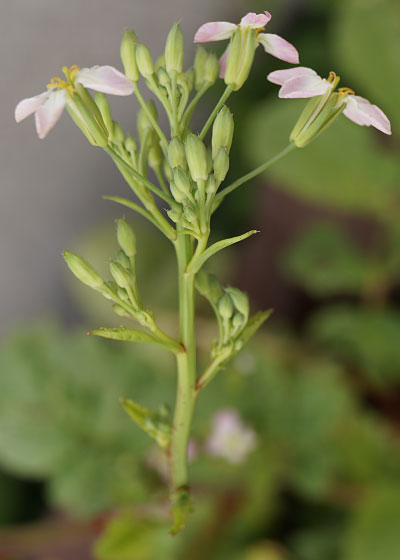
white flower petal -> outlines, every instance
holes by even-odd
[[[309,98],[325,94],[328,90],[332,88],[332,84],[318,76],[301,76],[292,78],[284,83],[279,91],[279,98]]]
[[[51,90],[46,101],[35,111],[35,118],[36,130],[40,139],[43,139],[54,126],[60,118],[66,103],[66,90]]]
[[[271,72],[266,78],[271,82],[279,85],[283,85],[287,81],[292,78],[306,76],[315,77],[319,75],[313,70],[309,68],[299,66],[301,67],[292,68],[283,70],[279,70]]]
[[[345,99],[346,107],[343,112],[345,116],[357,124],[363,126],[372,126],[386,134],[391,135],[391,128],[390,121],[381,109],[364,98],[354,95],[350,95]]]
[[[15,121],[20,122],[27,117],[33,113],[45,102],[51,92],[46,91],[33,97],[28,98],[21,100],[18,104],[15,109]]]
[[[272,16],[269,12],[265,11],[264,14],[258,14],[251,12],[247,14],[241,19],[240,26],[243,27],[250,27],[256,29],[264,28],[265,26],[270,20]]]
[[[275,34],[258,34],[257,41],[262,44],[266,52],[280,59],[293,64],[299,64],[299,55],[297,49],[290,43],[281,37]]]
[[[199,43],[215,41],[229,39],[233,33],[234,33],[238,26],[232,23],[228,22],[208,22],[210,23],[203,24],[197,31],[194,38],[194,43]]]
[[[123,74],[111,66],[95,66],[91,68],[83,68],[77,72],[75,81],[90,89],[107,94],[124,96],[132,94],[134,90],[134,87],[131,81]]]

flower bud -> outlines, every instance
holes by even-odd
[[[112,307],[113,311],[119,316],[122,317],[131,318],[131,316],[123,307],[118,304],[114,304]]]
[[[188,205],[184,207],[184,211],[183,214],[188,223],[192,224],[196,224],[197,222],[197,215],[196,213],[191,206]]]
[[[165,68],[166,64],[165,58],[165,54],[163,53],[157,58],[155,66],[156,71],[158,71],[161,67]]]
[[[232,300],[229,294],[225,293],[219,301],[218,304],[218,310],[220,315],[225,319],[229,319],[232,317],[234,309]]]
[[[210,174],[208,178],[206,183],[206,187],[205,190],[208,195],[212,195],[215,194],[218,188],[216,183],[214,175]]]
[[[196,278],[196,287],[200,294],[210,300],[214,305],[223,297],[224,293],[215,275],[207,273],[201,270],[197,273]]]
[[[232,37],[227,58],[225,77],[224,78],[226,84],[232,87],[235,92],[240,89],[247,79],[252,65],[257,44],[256,39],[256,33],[254,29],[248,28],[247,30],[239,29],[235,31]]]
[[[245,324],[246,320],[244,316],[241,313],[237,312],[233,315],[232,319],[231,324],[232,322],[233,331],[236,332]]]
[[[104,123],[110,135],[112,134],[113,127],[113,123],[110,106],[106,96],[104,93],[96,92],[94,99],[96,104],[99,109]]]
[[[207,151],[202,141],[197,135],[189,134],[185,141],[185,150],[187,163],[193,180],[196,182],[200,180],[206,180],[208,176],[207,163]]]
[[[118,263],[127,270],[129,270],[131,264],[129,258],[126,254],[121,248],[118,252],[117,259]]]
[[[181,220],[182,216],[182,211],[177,209],[172,209],[168,211],[167,210],[167,214],[171,220],[175,223],[179,222]]]
[[[153,131],[153,126],[149,119],[145,110],[141,108],[138,113],[137,118],[137,126],[139,137],[141,142],[143,142],[144,138],[149,131]],[[154,101],[151,99],[145,102],[149,112],[150,112],[156,121],[157,118],[157,110]]]
[[[180,167],[179,167],[175,169],[173,173],[175,185],[176,185],[177,189],[184,193],[187,196],[191,194],[191,183],[189,178],[186,172]]]
[[[117,121],[113,121],[112,123],[113,125],[111,137],[112,141],[116,144],[123,144],[125,137],[124,133],[120,125]]]
[[[136,49],[136,59],[139,70],[143,77],[147,79],[153,75],[155,70],[153,60],[150,52],[148,48],[142,43],[138,43]]]
[[[124,144],[125,149],[126,149],[130,156],[133,167],[135,169],[137,168],[138,158],[138,149],[136,140],[130,135],[129,135],[125,137]]]
[[[190,92],[191,91],[192,91],[194,86],[195,80],[195,73],[194,68],[189,68],[186,72],[185,74],[186,78],[187,86]]]
[[[175,183],[171,181],[170,186],[170,190],[173,197],[175,201],[179,203],[183,203],[186,198],[185,193],[184,193],[176,187]]]
[[[165,56],[166,68],[168,72],[176,71],[177,72],[181,72],[182,70],[184,50],[184,38],[179,24],[175,23],[171,29],[168,35],[166,43],[165,52]]]
[[[170,87],[171,80],[169,75],[165,68],[161,67],[160,67],[157,74],[159,83],[162,87],[166,88]]]
[[[135,34],[132,30],[125,30],[121,44],[120,51],[121,58],[124,68],[125,74],[131,81],[136,83],[140,77],[136,59],[137,38]]]
[[[227,106],[224,106],[219,112],[214,122],[212,133],[212,155],[214,159],[217,155],[219,148],[224,147],[227,151],[229,153],[232,143],[234,128],[234,123],[232,114]]]
[[[160,147],[160,145],[157,140],[152,144],[152,145],[149,151],[148,157],[148,161],[151,168],[154,169],[158,169],[162,163],[163,161],[163,156],[162,151]]]
[[[217,181],[222,182],[225,178],[228,172],[229,168],[229,158],[227,150],[225,147],[221,147],[218,151],[217,155],[214,160],[214,176]]]
[[[247,294],[236,288],[230,287],[225,290],[229,293],[235,307],[241,314],[247,318],[249,314],[249,300]]]
[[[110,272],[113,278],[117,284],[120,288],[126,289],[131,287],[131,276],[127,270],[118,262],[112,261],[110,264]]]
[[[194,62],[195,82],[195,89],[200,90],[204,83],[204,70],[206,63],[208,55],[207,51],[200,45],[197,49]]]
[[[220,67],[219,62],[217,56],[213,53],[209,53],[205,62],[204,69],[203,80],[210,85],[213,85],[219,77]]]
[[[173,179],[172,170],[167,159],[164,159],[163,166],[164,175],[170,183]]]
[[[180,167],[184,169],[187,167],[186,161],[185,150],[184,146],[180,140],[176,137],[170,141],[168,148],[168,161],[170,165],[173,169],[177,167]]]
[[[134,231],[124,218],[122,218],[117,221],[117,240],[119,245],[126,255],[130,258],[134,258],[136,254],[136,237]]]
[[[100,276],[87,262],[87,261],[75,254],[67,250],[63,252],[63,256],[65,260],[67,265],[74,275],[84,284],[95,290],[99,290],[103,288],[105,284],[103,280]]]

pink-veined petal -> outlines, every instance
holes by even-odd
[[[15,109],[15,121],[20,122],[27,117],[33,113],[45,102],[49,95],[50,91],[46,91],[42,93],[32,97],[21,100],[17,105]]]
[[[279,91],[279,98],[309,98],[325,94],[328,90],[332,88],[332,84],[318,76],[301,76],[292,78],[284,83]]]
[[[132,94],[134,90],[134,87],[131,81],[123,74],[111,66],[95,66],[91,68],[83,68],[76,73],[76,78],[75,82],[83,85],[83,86],[93,90],[107,94],[124,96]]]
[[[229,51],[229,44],[228,47],[227,47],[222,55],[219,60],[220,68],[220,70],[219,77],[223,79],[225,76],[227,59]]]
[[[391,135],[391,128],[390,121],[381,109],[375,105],[372,104],[367,100],[359,96],[354,95],[350,95],[345,99],[346,107],[343,112],[345,116],[357,124],[363,126],[372,126],[386,134]]]
[[[232,23],[228,22],[208,22],[210,23],[203,24],[197,31],[194,38],[194,42],[197,43],[209,42],[222,40],[229,39],[236,30],[238,26]]]
[[[240,25],[243,27],[250,27],[256,29],[264,28],[266,24],[270,21],[272,16],[269,12],[266,11],[262,14],[258,14],[251,12],[247,14],[241,20]]]
[[[267,75],[267,79],[271,82],[279,85],[283,85],[287,81],[293,78],[306,76],[313,77],[318,77],[318,74],[313,70],[309,68],[305,67],[298,67],[287,69],[274,71]]]
[[[294,64],[299,64],[299,55],[297,49],[290,43],[281,37],[275,34],[258,34],[257,41],[263,45],[265,51],[270,54],[281,60]]]
[[[60,118],[66,103],[66,92],[63,88],[62,90],[51,90],[46,101],[35,111],[35,118],[36,130],[40,139],[43,139],[54,126]]]

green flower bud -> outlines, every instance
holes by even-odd
[[[135,170],[137,168],[138,160],[138,149],[136,140],[130,135],[129,135],[125,137],[124,146],[131,158],[131,162]]]
[[[217,155],[219,148],[225,147],[229,155],[229,153],[232,143],[233,138],[234,126],[233,116],[228,107],[224,106],[219,112],[214,122],[212,133],[212,155],[214,159]]]
[[[180,167],[184,169],[187,167],[186,162],[185,150],[184,146],[180,140],[176,137],[170,141],[168,148],[168,161],[170,165],[173,169],[177,167]]]
[[[171,220],[175,223],[179,222],[181,220],[182,216],[182,212],[181,210],[173,209],[168,211],[167,210],[167,214]]]
[[[131,316],[123,307],[118,304],[114,304],[112,307],[113,311],[119,316],[122,317],[131,318]]]
[[[204,271],[199,271],[196,276],[196,287],[199,293],[208,299],[215,304],[223,297],[224,293],[220,284],[217,279],[215,275],[207,273]]]
[[[160,145],[157,140],[152,145],[149,151],[148,157],[148,161],[151,168],[154,169],[158,169],[162,163],[163,161],[163,156],[162,151],[160,147]]]
[[[137,126],[139,137],[141,142],[143,142],[144,138],[149,131],[153,131],[153,126],[149,119],[145,110],[141,108],[138,113],[137,118]],[[146,103],[148,109],[156,121],[157,117],[157,110],[154,102],[151,98]]]
[[[186,199],[185,193],[184,193],[176,187],[175,183],[171,181],[170,186],[170,190],[172,195],[176,202],[181,203]]]
[[[142,43],[138,43],[136,49],[136,59],[139,70],[143,77],[147,79],[153,75],[155,71],[153,60],[150,52],[148,48]]]
[[[206,180],[208,176],[207,153],[204,144],[198,136],[190,133],[185,140],[185,148],[186,158],[191,175],[194,181]]]
[[[219,76],[220,68],[219,62],[217,56],[213,53],[209,53],[206,60],[204,68],[203,80],[211,86],[215,83]]]
[[[235,307],[242,315],[246,317],[246,321],[249,314],[249,300],[248,295],[236,288],[230,287],[226,289],[229,294],[233,302]]]
[[[187,70],[185,74],[186,78],[187,86],[190,92],[191,91],[192,91],[194,86],[195,80],[195,73],[194,68],[191,68]]]
[[[175,184],[178,190],[182,192],[187,196],[191,194],[191,183],[189,178],[186,172],[180,167],[174,169],[173,175]]]
[[[136,83],[139,79],[140,76],[136,60],[136,48],[138,43],[137,38],[135,34],[132,30],[126,30],[124,33],[121,44],[120,51],[121,59],[125,70],[125,74],[131,81]]]
[[[130,303],[130,299],[126,290],[126,289],[118,287],[117,294],[117,295],[119,298],[120,299],[126,303]]]
[[[204,71],[208,55],[207,51],[201,45],[197,49],[194,62],[195,82],[195,89],[200,90],[204,83]]]
[[[232,300],[229,294],[225,293],[219,301],[218,304],[218,310],[221,317],[225,319],[229,319],[232,317],[234,309]]]
[[[171,168],[168,161],[165,159],[164,158],[163,167],[164,174],[168,181],[171,182],[173,179],[172,169]]]
[[[165,54],[162,54],[157,58],[155,66],[156,71],[158,71],[161,67],[165,68],[166,65]]]
[[[94,99],[96,104],[99,109],[104,123],[110,135],[112,134],[113,128],[113,123],[110,106],[106,96],[104,93],[96,92]]]
[[[100,290],[104,288],[105,284],[103,280],[100,276],[84,259],[70,251],[67,250],[63,252],[63,256],[65,260],[67,265],[74,275],[84,284],[95,290]]]
[[[117,221],[117,240],[119,245],[126,255],[130,258],[134,258],[136,254],[136,237],[134,231],[124,218],[122,218]]]
[[[217,186],[214,175],[210,174],[208,178],[206,184],[206,192],[208,195],[212,195],[216,193],[218,187]]]
[[[121,248],[118,252],[117,256],[117,260],[119,264],[125,268],[126,270],[130,270],[130,265],[131,265],[129,257],[126,254]]]
[[[114,143],[117,144],[123,144],[124,142],[125,136],[123,131],[120,125],[117,121],[113,121],[112,123],[113,125],[111,138]]]
[[[169,33],[167,38],[165,50],[165,54],[166,68],[168,72],[176,71],[177,72],[181,72],[182,70],[184,50],[184,38],[179,24],[175,23],[171,29]]]
[[[166,88],[170,87],[170,83],[171,83],[170,77],[165,68],[161,67],[158,70],[158,74],[157,72],[159,84],[165,88]]]
[[[183,215],[187,222],[191,224],[196,224],[197,222],[197,215],[196,213],[191,206],[188,205],[184,207]]]
[[[229,158],[227,150],[225,147],[221,147],[218,151],[217,155],[214,160],[214,173],[216,181],[222,182],[225,178],[229,169]]]
[[[110,272],[113,278],[117,284],[120,288],[126,289],[131,287],[131,276],[129,272],[119,263],[113,260],[110,264]]]
[[[250,28],[245,30],[239,29],[234,32],[229,48],[227,59],[225,76],[224,79],[226,84],[230,86],[236,91],[240,89],[247,79],[252,65],[257,44],[256,37],[256,31]]]
[[[237,312],[233,315],[232,321],[231,321],[233,329],[236,332],[245,324],[246,320],[244,316],[241,313]]]

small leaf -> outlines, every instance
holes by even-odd
[[[177,353],[183,350],[178,343],[174,344],[159,339],[154,336],[142,331],[125,327],[121,327],[119,328],[101,328],[89,332],[88,335],[94,335],[114,340],[133,342],[149,343],[159,345],[173,353]]]
[[[159,445],[163,448],[165,448],[169,446],[171,435],[171,428],[169,424],[165,422],[164,417],[160,414],[155,413],[137,404],[131,399],[121,398],[120,400],[124,409],[133,420],[151,437],[156,440]]]

